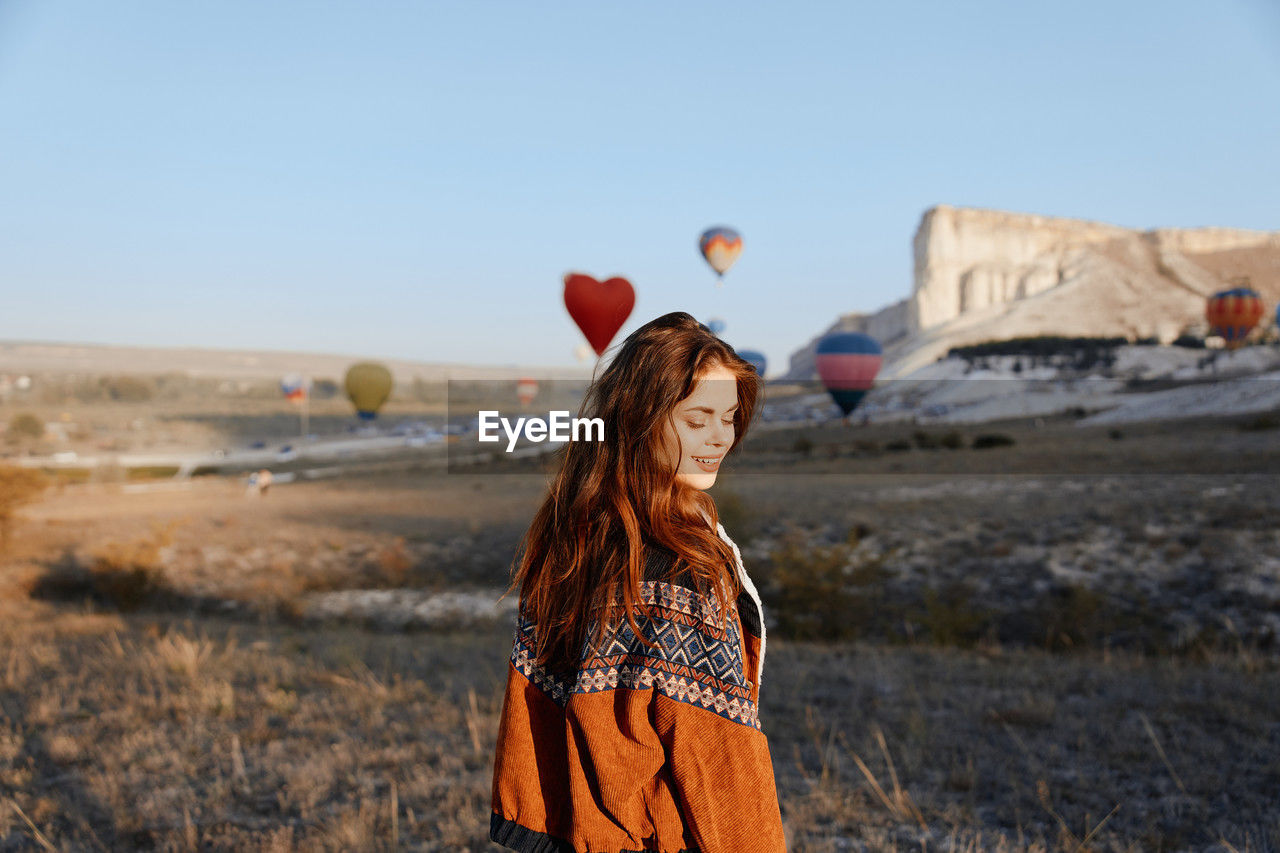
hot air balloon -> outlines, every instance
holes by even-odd
[[[723,333],[726,327],[726,323],[722,318],[716,317],[708,319],[705,324],[706,326],[714,335],[719,336]]]
[[[632,286],[625,278],[614,277],[601,282],[586,274],[570,272],[564,276],[564,302],[569,314],[579,327],[598,356],[602,355],[633,309],[635,300],[635,293]]]
[[[291,402],[302,402],[308,396],[310,383],[308,379],[299,374],[293,373],[283,377],[281,383],[281,389],[287,399]]]
[[[764,355],[758,351],[748,350],[739,350],[737,354],[743,359],[749,363],[761,378],[765,375],[767,365],[767,361]]]
[[[309,433],[309,400],[311,393],[311,378],[294,373],[284,376],[281,382],[281,388],[287,400],[293,403],[299,404],[300,410],[301,436],[306,437]]]
[[[517,382],[516,387],[517,398],[522,406],[527,406],[536,398],[539,388],[538,383],[534,380],[530,378],[522,378]]]
[[[1237,348],[1262,317],[1264,309],[1258,293],[1247,287],[1237,287],[1212,294],[1207,303],[1205,315],[1212,333],[1224,337],[1228,350]]]
[[[882,351],[879,342],[867,335],[855,332],[827,334],[819,343],[815,351],[817,371],[825,387],[846,417],[853,411],[873,384],[882,362]]]
[[[721,285],[724,273],[734,264],[740,255],[743,247],[743,242],[739,233],[733,229],[723,226],[715,226],[703,232],[699,240],[699,248],[704,258],[718,275],[717,287]]]
[[[346,392],[361,419],[372,420],[389,396],[393,385],[392,375],[384,365],[374,362],[362,362],[352,365],[347,371],[344,384]]]

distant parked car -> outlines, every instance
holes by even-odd
[[[256,441],[249,445],[250,449],[265,449],[266,445],[265,441]]]
[[[297,458],[297,451],[290,445],[283,445],[280,449],[277,455],[278,461],[286,462],[291,461]]]

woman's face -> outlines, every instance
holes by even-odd
[[[693,390],[689,396],[677,403],[664,427],[663,442],[667,461],[676,471],[676,480],[701,491],[710,488],[715,482],[720,464],[735,439],[734,415],[738,407],[736,374],[722,366],[713,366],[697,376]]]

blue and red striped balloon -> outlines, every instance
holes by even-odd
[[[765,375],[767,364],[766,358],[761,352],[750,350],[740,350],[736,352],[741,358],[749,363],[762,379]]]
[[[1259,294],[1250,288],[1239,287],[1217,292],[1210,297],[1206,305],[1206,317],[1212,332],[1224,338],[1228,348],[1234,349],[1239,346],[1264,315],[1264,309]]]
[[[295,402],[300,402],[307,397],[311,383],[307,378],[295,373],[286,375],[281,382],[281,389],[288,401]]]
[[[817,371],[824,385],[846,417],[856,408],[873,384],[882,363],[882,349],[876,340],[865,334],[854,332],[829,334],[820,341],[815,351]]]

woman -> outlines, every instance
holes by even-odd
[[[604,441],[567,443],[561,468],[523,541],[512,589],[520,588],[520,612],[497,742],[490,839],[522,853],[550,851],[701,851],[707,853],[786,850],[768,746],[756,713],[765,645],[760,600],[707,494],[725,455],[741,443],[757,399],[759,378],[750,366],[688,314],[672,312],[634,331],[589,390],[582,410],[604,421]]]

